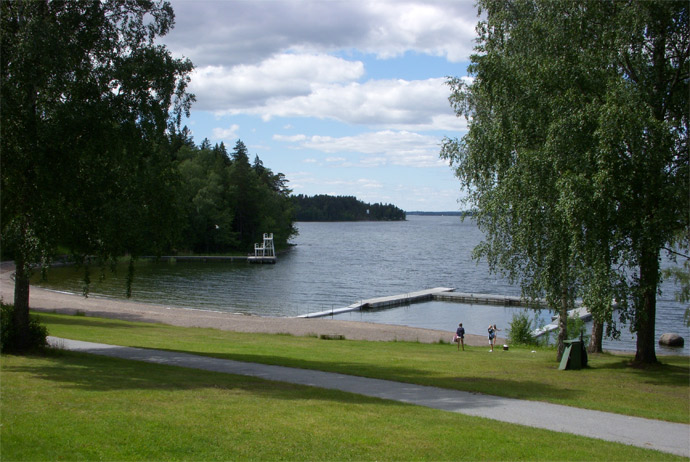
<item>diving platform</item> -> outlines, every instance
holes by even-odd
[[[254,255],[250,255],[246,258],[249,263],[253,263],[266,264],[264,263],[272,264],[276,263],[276,256],[273,239],[273,233],[263,233],[263,242],[260,244],[256,242],[254,249]]]

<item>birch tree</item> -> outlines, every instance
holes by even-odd
[[[565,324],[564,312],[580,297],[591,310],[597,327],[606,323],[609,336],[618,333],[617,321],[626,322],[637,335],[636,361],[656,363],[654,336],[656,300],[660,279],[659,259],[664,248],[678,231],[688,230],[688,54],[688,2],[481,0],[476,51],[469,69],[470,79],[450,78],[450,102],[458,115],[468,117],[469,131],[461,140],[445,139],[441,155],[450,160],[476,211],[477,222],[487,238],[476,250],[476,257],[486,257],[492,270],[503,272],[522,287],[524,296],[544,296],[553,310],[560,312],[559,357]]]
[[[104,261],[126,253],[134,254],[163,245],[175,228],[175,212],[171,209],[174,177],[166,148],[166,128],[188,110],[193,97],[185,92],[192,66],[188,60],[173,59],[165,47],[156,43],[156,38],[165,35],[173,25],[175,15],[167,2],[146,0],[48,1],[3,0],[0,5],[0,33],[2,186],[2,249],[13,254],[16,264],[14,325],[19,335],[17,348],[25,347],[29,305],[29,278],[33,268],[53,255],[58,245],[67,246],[77,259],[93,255]]]

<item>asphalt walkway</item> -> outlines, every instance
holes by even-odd
[[[690,425],[673,423],[533,401],[527,401],[432,387],[318,371],[227,360],[175,352],[109,345],[49,337],[49,344],[63,349],[139,361],[256,377],[263,379],[336,390],[427,407],[506,422],[611,441],[690,457]]]

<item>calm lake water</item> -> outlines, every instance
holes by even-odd
[[[294,248],[279,257],[276,265],[253,265],[243,262],[142,262],[138,264],[133,289],[133,300],[201,309],[268,316],[285,317],[344,307],[363,299],[400,294],[436,287],[450,287],[462,292],[508,295],[520,295],[520,289],[489,273],[485,263],[472,261],[471,252],[483,237],[472,221],[462,222],[459,217],[419,216],[410,215],[406,222],[298,223],[299,235],[293,239]],[[452,331],[462,321],[468,333],[485,335],[487,324],[496,323],[505,335],[513,316],[520,308],[462,304],[449,302],[428,302],[372,312],[341,314],[335,318],[414,326]],[[675,286],[666,282],[658,300],[657,335],[675,331],[690,341],[690,331],[683,322],[684,307],[674,300]],[[107,271],[101,282],[97,274],[92,274],[91,295],[123,298],[125,269],[121,267],[115,275]],[[58,290],[80,293],[82,272],[71,267],[52,269],[44,286]],[[634,338],[625,328],[620,341],[605,342],[605,349],[634,350]],[[658,353],[690,354],[690,344],[681,349],[657,349]],[[541,323],[548,323],[550,316],[546,311],[536,314]]]

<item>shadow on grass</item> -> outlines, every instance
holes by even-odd
[[[73,315],[67,318],[55,316],[51,316],[47,324],[51,325],[79,326],[83,326],[91,328],[113,328],[118,329],[147,328],[151,326],[139,325],[133,323],[115,322],[105,321],[96,323],[92,320],[86,319],[86,316],[77,315]],[[46,324],[44,321],[48,321],[46,314],[41,312],[34,312],[33,314],[37,316],[41,324]]]
[[[147,318],[139,314],[120,313],[117,320],[105,321],[112,318],[112,313],[108,312],[102,312],[89,310],[88,313],[84,313],[80,310],[68,307],[61,307],[63,308],[39,309],[31,308],[31,313],[39,318],[40,322],[48,327],[52,324],[56,324],[70,326],[82,326],[92,328],[148,328],[164,325],[157,320]],[[144,323],[139,325],[136,323]]]
[[[400,405],[393,401],[360,395],[354,398],[352,394],[341,391],[276,381],[264,378],[205,370],[200,370],[161,364],[153,364],[78,352],[60,351],[50,353],[46,356],[27,356],[29,364],[31,358],[41,360],[39,365],[3,365],[3,374],[29,375],[34,379],[44,380],[57,389],[73,389],[90,392],[131,391],[180,391],[214,389],[226,389],[230,391],[242,391],[255,396],[287,400],[308,400],[319,399],[348,404]]]
[[[444,377],[429,375],[428,371],[399,366],[383,366],[341,361],[337,362],[319,361],[286,357],[237,353],[232,354],[193,352],[159,349],[159,351],[173,354],[178,353],[194,355],[205,358],[284,367],[349,375],[366,378],[391,381],[472,393],[501,396],[512,398],[545,401],[551,399],[576,399],[582,396],[581,392],[535,381],[513,380],[501,379],[494,376],[478,376]],[[263,377],[270,380],[272,377]]]
[[[659,363],[642,367],[633,363],[628,359],[621,360],[597,366],[598,369],[605,369],[619,371],[643,377],[648,384],[659,385],[688,386],[688,379],[690,376],[690,362],[686,361],[684,366],[669,363],[670,359],[662,357]]]

